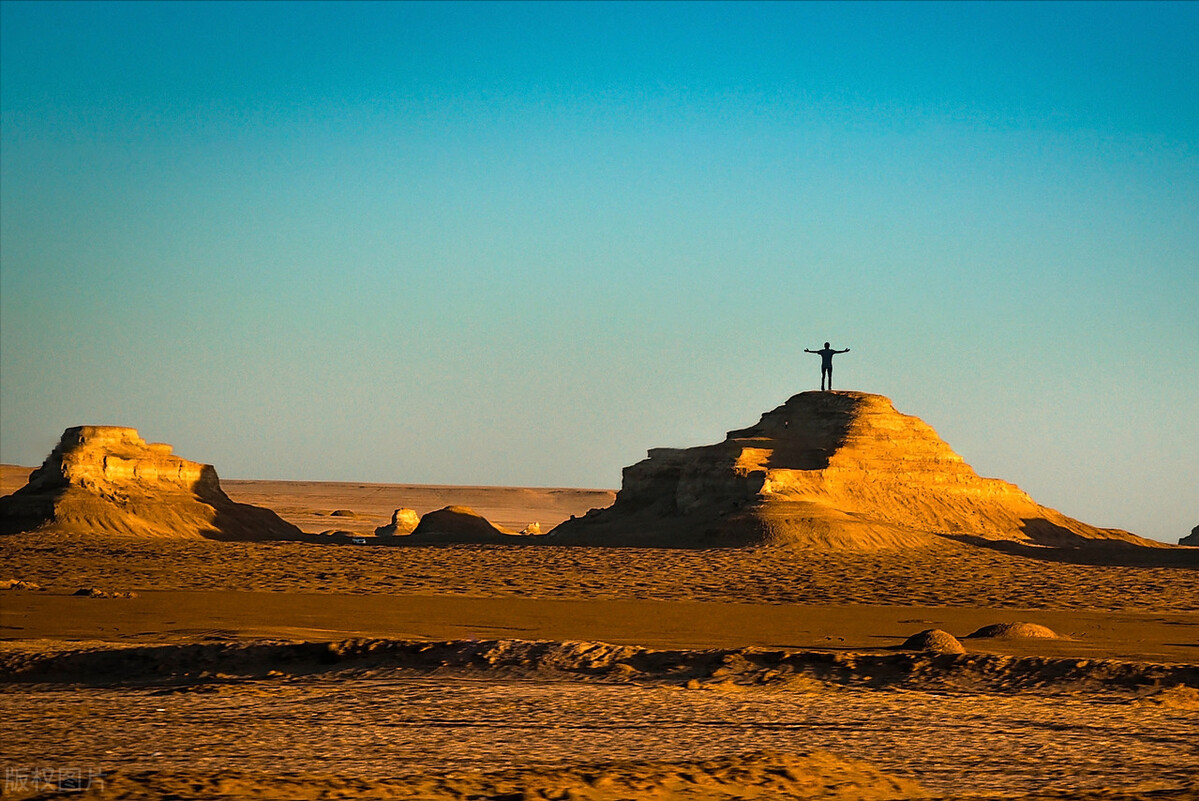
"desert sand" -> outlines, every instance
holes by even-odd
[[[793,437],[794,408],[771,414],[717,446],[662,454],[627,470],[622,490],[226,480],[166,504],[181,470],[208,476],[207,465],[175,462],[168,446],[147,446],[123,461],[75,463],[87,479],[66,489],[53,483],[20,509],[50,508],[68,522],[0,536],[0,699],[7,798],[50,798],[63,789],[102,799],[178,798],[619,799],[1199,798],[1199,548],[1168,547],[1058,516],[1005,482],[979,478],[920,424],[867,400],[871,408],[815,451]],[[870,466],[923,502],[889,512],[860,487],[861,461],[898,459],[910,469]],[[433,522],[447,506],[466,537],[374,536],[402,508]],[[203,499],[271,523],[279,536],[224,538]],[[693,522],[735,519],[729,540],[658,547],[683,532],[678,516]],[[0,495],[24,488],[32,468],[3,466]],[[887,453],[870,444],[881,424],[910,446]],[[180,535],[137,528],[186,511]],[[659,528],[641,541],[619,534],[630,518]],[[956,521],[958,534],[929,535],[920,520]],[[705,493],[679,491],[687,471]],[[535,523],[548,535],[510,535]],[[594,544],[603,531],[618,532],[614,544]]]
[[[11,798],[44,796],[28,777],[39,767],[56,781],[77,776],[97,798],[790,798],[1045,797],[1190,798],[1199,794],[1194,772],[1199,713],[1199,575],[1193,565],[1075,564],[946,541],[934,547],[862,552],[756,548],[688,549],[458,545],[404,547],[75,536],[52,541],[29,532],[0,538],[6,576],[42,586],[0,594],[5,761],[28,780]],[[582,515],[597,498],[592,492],[519,488],[417,487],[290,482],[222,482],[234,501],[270,507],[308,532],[348,521],[364,533],[386,523],[400,505],[427,511],[460,502],[510,525]],[[931,627],[952,633],[966,648],[962,656],[892,650],[910,636]],[[989,623],[1038,623],[1059,638],[969,639]],[[3,471],[5,491],[23,482],[27,468]],[[74,597],[84,586],[137,597]]]

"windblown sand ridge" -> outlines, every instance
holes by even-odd
[[[222,683],[237,679],[335,673],[344,677],[471,674],[496,671],[510,678],[661,682],[698,686],[705,682],[759,685],[812,681],[851,686],[912,687],[976,692],[1079,689],[1102,690],[1199,686],[1199,665],[1042,657],[1014,657],[985,653],[934,651],[909,642],[892,654],[841,653],[826,651],[788,651],[754,648],[687,650],[659,650],[638,646],[580,641],[559,642],[508,640],[438,642],[365,639],[334,642],[251,642],[148,646],[93,647],[41,654],[14,648],[0,648],[0,682],[70,683],[103,686],[168,684]]]
[[[626,469],[614,505],[562,524],[549,534],[553,542],[570,543],[704,547],[753,544],[795,544],[854,549],[927,545],[940,536],[1070,547],[1119,544],[1152,547],[1165,546],[1123,531],[1093,527],[1038,504],[1016,486],[998,479],[980,478],[923,420],[897,412],[888,398],[863,392],[802,392],[762,417],[755,426],[730,432],[722,443],[686,449],[651,449],[649,458]]]
[[[863,762],[823,753],[793,754],[759,751],[700,760],[660,761],[638,760],[488,771],[433,771],[392,778],[364,777],[345,778],[322,773],[298,773],[276,776],[250,771],[115,771],[103,777],[101,797],[118,801],[167,798],[261,798],[316,799],[334,798],[417,799],[424,801],[486,801],[490,799],[569,799],[573,801],[627,801],[634,798],[649,801],[686,798],[692,801],[776,801],[821,798],[848,801],[879,801],[907,798],[927,798],[927,793],[915,781],[887,774]]]
[[[52,752],[72,764],[89,764],[102,779],[94,798],[444,798],[727,799],[991,797],[1052,787],[1036,797],[1181,799],[1194,797],[1195,777],[1184,760],[1193,743],[1193,686],[1170,684],[1185,677],[1169,666],[1124,666],[1114,682],[1103,663],[911,654],[872,657],[850,654],[802,654],[752,649],[661,651],[591,642],[413,642],[357,640],[328,643],[256,643],[149,649],[75,649],[46,667],[45,680],[0,684],[8,757],[24,765]],[[843,755],[813,758],[817,750]]]

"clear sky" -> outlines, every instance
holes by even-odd
[[[1199,4],[440,3],[6,3],[0,4],[0,461],[37,465],[72,424],[126,424],[231,478],[612,487],[648,447],[710,444],[819,381],[819,359],[802,351],[833,342],[838,387],[881,393],[929,423],[981,474],[1008,479],[1067,515],[1173,542],[1199,523]]]

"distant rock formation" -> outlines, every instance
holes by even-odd
[[[442,543],[489,543],[512,542],[520,537],[493,524],[470,507],[451,505],[424,515],[410,536],[413,541],[422,541]]]
[[[864,549],[924,545],[946,535],[969,540],[1004,541],[1063,547],[1121,543],[1152,547],[1169,547],[1124,531],[1096,528],[1038,504],[1013,484],[979,476],[923,420],[897,412],[888,398],[863,392],[812,392],[797,394],[749,428],[729,432],[723,443],[684,449],[653,448],[645,460],[624,469],[621,488],[612,506],[563,522],[547,535],[547,541],[568,544],[704,547],[781,544]]]
[[[1199,546],[1199,524],[1192,529],[1191,534],[1180,539],[1179,544],[1181,545],[1194,546]]]
[[[423,515],[405,541],[413,543],[430,543],[517,544],[536,541],[543,541],[538,524],[534,523],[518,533],[493,524],[471,507],[452,505]],[[393,524],[400,512],[409,510],[398,510],[393,517]],[[382,527],[375,532],[381,533],[390,527]]]
[[[204,537],[229,540],[299,539],[303,533],[270,510],[232,501],[221,488],[214,467],[173,456],[171,445],[146,443],[133,428],[109,426],[82,426],[67,429],[41,467],[30,474],[27,485],[0,500],[0,533],[6,534],[36,529],[48,532],[170,538]]]
[[[411,508],[399,508],[394,511],[390,523],[375,529],[375,535],[380,536],[405,536],[411,534],[418,526],[420,519],[419,515]]]

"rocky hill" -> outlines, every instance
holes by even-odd
[[[6,534],[35,529],[52,532],[150,537],[203,537],[244,540],[300,538],[302,532],[267,509],[234,502],[222,490],[214,467],[173,456],[171,445],[144,442],[135,429],[111,426],[84,426],[67,429],[41,467],[30,474],[28,483],[14,494],[0,498],[0,533]]]
[[[749,428],[729,432],[722,443],[683,449],[652,448],[647,459],[624,469],[622,487],[612,506],[562,523],[547,536],[550,543],[709,547],[761,544],[798,544],[840,548],[918,547],[946,536],[967,540],[1004,541],[1068,548],[1118,544],[1165,547],[1124,531],[1092,527],[1039,504],[1013,484],[979,476],[923,420],[897,412],[889,398],[864,392],[812,392],[797,394]]]

